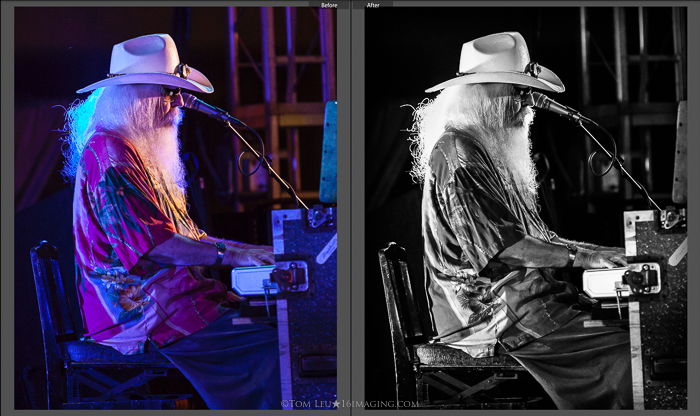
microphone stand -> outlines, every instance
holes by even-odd
[[[660,213],[662,210],[659,206],[651,197],[646,189],[636,180],[632,176],[625,168],[620,160],[616,155],[614,156],[603,146],[589,130],[583,125],[582,120],[593,123],[593,124],[598,125],[593,120],[580,116],[575,122],[598,146],[608,157],[612,162],[614,167],[624,175],[632,184],[636,186],[638,190],[642,192],[652,206],[653,205]]]
[[[231,124],[229,120],[224,123],[232,130],[251,153],[259,160],[263,163],[269,174],[273,179],[275,179],[286,192],[296,200],[297,207],[302,207],[308,211],[309,207],[301,199],[296,193],[290,184],[283,179],[273,168],[266,157],[260,155],[260,154]]]

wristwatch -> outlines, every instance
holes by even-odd
[[[567,243],[566,245],[565,245],[568,251],[568,257],[569,255],[568,262],[566,266],[567,267],[573,267],[574,262],[578,251],[578,247],[572,244]]]
[[[215,244],[217,251],[217,257],[214,266],[218,266],[222,265],[224,257],[226,250],[226,245],[222,242],[215,242]]]

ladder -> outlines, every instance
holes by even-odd
[[[652,141],[662,139],[652,134],[655,126],[675,126],[677,115],[678,103],[686,98],[686,9],[681,7],[665,8],[670,10],[669,20],[662,29],[658,27],[650,28],[649,13],[658,8],[640,7],[615,7],[608,9],[580,7],[580,45],[582,68],[582,97],[584,113],[604,126],[617,128],[618,150],[633,176],[645,184],[653,198],[670,199],[670,192],[654,192]],[[613,170],[601,180],[587,171],[585,182],[586,194],[591,195],[600,190],[604,192],[618,192],[627,203],[642,197]],[[592,86],[592,70],[604,68],[614,77],[615,89],[614,101],[610,102],[595,96]],[[651,82],[660,83],[674,93],[674,101],[661,101],[650,98],[649,87]],[[665,46],[664,50],[649,53],[650,35],[667,35],[671,26],[672,44]],[[612,25],[594,24],[590,16],[594,9],[599,14],[608,10],[612,11]],[[652,70],[665,62],[673,66],[672,77],[652,76]],[[613,65],[600,46],[602,42],[613,42]],[[586,141],[586,151],[590,154],[593,149],[590,141]],[[668,147],[673,154],[674,146],[671,142]]]
[[[336,98],[334,10],[326,8],[267,7],[251,8],[231,6],[228,10],[229,58],[231,92],[229,106],[230,112],[256,130],[264,130],[264,137],[266,154],[271,157],[271,165],[297,192],[302,199],[318,199],[318,183],[310,190],[303,190],[300,157],[303,140],[303,128],[314,127],[323,130],[325,103]],[[262,167],[254,176],[244,176],[235,169],[231,192],[236,200],[235,210],[241,212],[246,195],[257,195],[273,202],[273,208],[279,208],[281,203],[291,200],[275,181],[270,179]],[[252,68],[258,76],[262,93],[257,102],[241,102],[241,70]],[[307,45],[305,53],[299,54],[299,13],[311,14],[315,23],[317,32]],[[321,86],[320,101],[299,101],[299,89],[305,83],[314,82]],[[242,13],[248,17],[259,10],[259,24],[254,30],[242,31],[237,20]],[[320,84],[317,78],[309,82],[310,77],[300,78],[300,72],[311,65],[320,65]],[[275,33],[280,27],[284,30],[284,54],[278,54],[279,35]],[[260,56],[256,58],[247,45],[259,42]],[[233,153],[238,156],[243,148],[236,140]],[[316,55],[308,53],[315,48],[319,51]],[[283,72],[285,76],[282,81],[277,72]],[[284,94],[277,92],[280,87],[284,87]],[[285,25],[279,24],[277,20],[283,20]]]

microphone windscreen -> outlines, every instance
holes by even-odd
[[[531,93],[533,98],[534,103],[534,107],[545,109],[546,109],[549,99],[547,96],[541,93],[532,91],[534,92]]]
[[[183,107],[191,109],[195,109],[196,105],[195,104],[197,100],[197,98],[191,94],[183,92],[182,91],[181,95],[183,99]]]

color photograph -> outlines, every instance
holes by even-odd
[[[293,409],[300,403],[323,402],[328,409],[336,399],[336,280],[337,248],[336,150],[336,10],[316,7],[231,7],[15,7],[14,16],[15,277],[14,282],[15,409]]]

